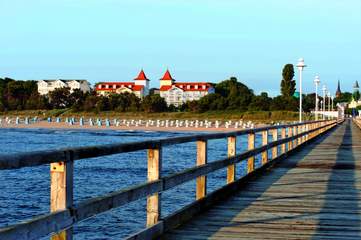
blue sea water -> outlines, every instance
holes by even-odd
[[[0,154],[10,154],[40,150],[45,150],[76,146],[86,146],[103,144],[131,142],[174,137],[195,134],[190,132],[156,132],[134,131],[102,130],[25,129],[24,129],[0,129]],[[145,182],[147,174],[146,150],[129,153],[125,153],[75,161],[74,178],[74,203],[79,202],[83,200],[134,185]],[[20,169],[0,171],[0,228],[26,220],[49,212],[49,202],[50,184],[49,165],[30,167]],[[81,222],[74,226],[74,239],[120,239],[145,227],[146,212],[145,214],[146,199],[142,199]],[[163,163],[162,176],[168,175],[194,166],[196,159],[196,145],[194,142],[165,147],[163,151]],[[165,216],[190,203],[195,199],[195,181],[191,181],[163,193],[162,194],[162,216]],[[209,140],[208,147],[208,161],[220,160],[227,156],[227,139]],[[209,175],[207,184],[209,192],[214,190],[224,185],[226,180],[226,170],[223,169]],[[247,136],[237,137],[237,153],[245,150],[247,146]],[[237,176],[244,175],[245,161],[237,165]],[[256,147],[261,143],[257,139]]]

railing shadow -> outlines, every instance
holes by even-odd
[[[360,197],[361,191],[356,187],[356,183],[361,184],[361,182],[356,180],[356,171],[360,171],[360,165],[357,165],[357,160],[353,148],[357,144],[361,146],[361,131],[354,124],[347,120],[347,123],[342,126],[344,129],[342,140],[338,147],[336,161],[333,166],[329,178],[325,195],[325,202],[319,214],[319,221],[317,229],[312,239],[319,239],[320,236],[336,234],[336,236],[343,237],[350,239],[361,239],[361,218]],[[343,172],[347,171],[347,175]],[[346,179],[342,177],[347,176]]]
[[[287,158],[280,161],[273,167],[279,169],[275,171],[270,170],[263,173],[265,174],[254,179],[254,183],[263,178],[262,185],[257,187],[257,191],[252,192],[250,195],[242,195],[242,191],[247,191],[251,192],[253,187],[247,184],[241,189],[239,193],[233,196],[221,203],[216,205],[212,208],[196,217],[189,222],[184,224],[179,231],[176,229],[164,235],[161,239],[182,239],[182,235],[184,238],[184,232],[189,232],[189,237],[193,233],[197,233],[197,239],[208,239],[216,234],[224,227],[247,227],[248,224],[265,222],[269,221],[286,219],[288,217],[283,217],[276,218],[272,217],[253,221],[239,219],[235,220],[238,214],[249,207],[259,198],[276,182],[288,173],[292,169],[317,146],[321,143],[333,132],[339,127],[336,128],[323,135],[305,147],[296,152],[298,160],[296,161],[287,162]],[[310,215],[301,213],[295,217],[289,217],[294,218]],[[230,206],[233,210],[229,211],[226,209]],[[235,200],[242,204],[234,204]],[[300,196],[301,199],[304,196]]]

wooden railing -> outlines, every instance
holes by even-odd
[[[72,234],[71,227],[78,222],[96,215],[139,199],[147,197],[147,228],[129,237],[129,239],[151,239],[180,224],[214,203],[215,201],[232,193],[243,182],[271,165],[278,159],[284,158],[291,152],[295,150],[308,141],[338,124],[335,120],[325,120],[300,123],[287,125],[269,126],[260,128],[221,133],[204,134],[132,143],[103,145],[86,147],[78,147],[49,151],[43,151],[0,156],[0,170],[7,169],[15,169],[50,164],[51,185],[50,204],[51,213],[43,215],[25,222],[0,229],[0,239],[35,239],[52,234],[52,239],[71,239]],[[73,202],[73,179],[74,161],[89,158],[136,151],[148,149],[148,181],[142,184],[110,193],[75,204]],[[161,176],[162,162],[162,147],[194,141],[197,145],[197,158],[195,166],[168,176]],[[161,198],[159,193],[194,179],[196,179],[196,201],[166,217],[161,218]],[[207,140],[228,138],[228,158],[207,163]],[[207,194],[207,174],[223,168],[227,168],[226,185],[211,193]],[[248,135],[248,151],[236,154],[236,140],[238,136]],[[247,168],[247,175],[237,180],[235,164],[242,161],[248,161]],[[255,157],[258,153],[262,155],[262,166],[255,170]],[[256,133],[262,133],[262,146],[255,148]],[[268,150],[272,151],[272,159],[268,159]],[[273,141],[268,143],[269,134],[271,134]]]

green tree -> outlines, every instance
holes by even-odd
[[[155,94],[151,95],[145,96],[142,102],[142,109],[146,112],[150,113],[151,112],[162,112],[167,111],[167,104],[164,98],[163,98],[158,94]]]
[[[268,111],[270,108],[271,103],[272,99],[273,98],[268,97],[268,94],[264,92],[263,92],[258,96],[254,96],[252,99],[252,101],[248,107],[248,110],[253,111]]]
[[[49,99],[51,107],[57,109],[66,108],[72,106],[72,100],[70,97],[70,88],[66,87],[61,87],[63,88],[57,88],[50,92],[49,93]]]
[[[293,64],[286,64],[283,69],[282,74],[281,88],[281,92],[282,96],[287,97],[292,97],[295,92],[296,88],[295,90],[296,83],[294,79],[293,81],[294,73],[294,68]]]
[[[360,99],[360,93],[357,89],[353,94],[352,96],[355,101],[361,100]]]

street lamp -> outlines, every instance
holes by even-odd
[[[327,91],[326,85],[323,85],[322,92],[323,90],[323,108],[322,106],[323,114],[323,120],[325,120],[325,106],[326,100],[325,102],[326,94],[326,89]]]
[[[318,109],[319,111],[318,102],[318,86],[320,83],[320,79],[318,75],[316,75],[314,80],[315,86],[315,120],[318,120]]]
[[[331,108],[333,112],[334,109],[334,97],[332,94],[331,99],[331,103],[332,101]]]
[[[327,94],[328,98],[328,111],[330,111],[331,103],[331,94],[329,90]]]
[[[304,64],[304,60],[305,59],[301,58],[298,60],[298,64],[296,65],[299,70],[299,77],[300,81],[299,88],[299,122],[302,122],[302,76],[303,68],[307,66]]]

